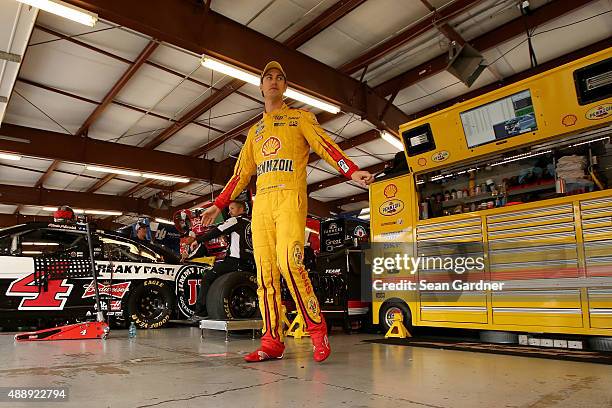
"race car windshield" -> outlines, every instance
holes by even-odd
[[[147,262],[161,262],[164,260],[151,251],[148,250],[143,247],[139,248],[136,244],[117,240],[104,236],[101,239],[105,246],[105,252],[107,252],[111,259],[122,261]]]

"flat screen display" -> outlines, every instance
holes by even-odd
[[[468,147],[471,148],[537,130],[537,125],[530,90],[526,90],[461,113],[460,116]]]

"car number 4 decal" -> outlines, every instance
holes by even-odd
[[[16,280],[11,283],[6,293],[7,296],[19,296],[23,297],[18,308],[20,310],[62,310],[73,288],[72,284],[67,283],[67,279],[61,280],[49,280],[46,291],[38,286],[34,281],[34,274],[31,274]]]

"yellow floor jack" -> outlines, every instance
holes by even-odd
[[[310,336],[306,328],[306,325],[303,316],[298,312],[296,316],[292,322],[289,322],[286,313],[286,309],[283,305],[283,324],[288,326],[288,328],[285,333],[285,336],[289,336],[299,339],[303,337],[308,337]]]
[[[409,332],[403,324],[403,317],[402,313],[394,313],[393,323],[385,335],[385,338],[403,338],[412,337]]]

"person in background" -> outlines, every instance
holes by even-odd
[[[147,240],[147,228],[146,224],[138,222],[136,226],[136,234],[135,238],[134,238],[137,242],[147,244],[151,242]]]
[[[229,205],[229,212],[230,218],[210,231],[196,238],[190,237],[190,245],[194,246],[196,242],[201,244],[209,240],[225,235],[229,237],[229,246],[225,258],[221,261],[214,264],[213,269],[206,272],[202,280],[197,303],[195,309],[194,319],[203,318],[207,316],[206,307],[206,296],[209,289],[213,282],[220,276],[229,272],[240,270],[252,270],[254,265],[251,231],[251,221],[246,214],[246,207],[245,203],[238,201],[232,201]]]

